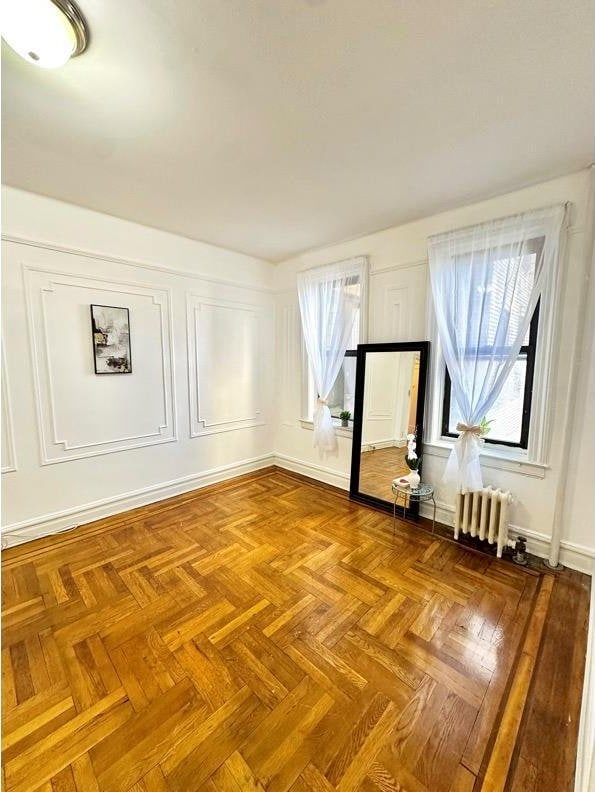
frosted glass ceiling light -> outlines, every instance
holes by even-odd
[[[85,20],[76,5],[70,0],[4,0],[2,11],[2,37],[13,50],[30,63],[43,68],[55,68],[63,65],[71,58],[83,52],[88,44],[88,34]]]

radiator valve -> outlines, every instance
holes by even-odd
[[[522,536],[517,536],[516,542],[514,546],[513,562],[519,565],[525,566],[528,563],[526,547],[526,538]]]

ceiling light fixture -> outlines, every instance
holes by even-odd
[[[88,42],[88,30],[83,16],[75,4],[69,0],[5,0],[2,17],[2,37],[11,48],[30,63],[43,68],[56,68],[62,66],[72,57],[79,55],[86,49]]]

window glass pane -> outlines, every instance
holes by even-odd
[[[347,349],[355,349],[360,341],[360,300],[361,286],[359,276],[352,276],[343,287],[344,295],[347,300],[356,304],[355,317],[348,342]],[[333,331],[334,321],[324,322],[326,334],[326,342],[330,347],[331,341],[330,335]],[[341,288],[341,281],[332,281],[332,290]],[[321,285],[319,289],[326,289],[328,285]],[[339,308],[338,303],[335,306],[335,310]],[[322,310],[322,300],[320,309]],[[321,323],[323,322],[321,315]]]
[[[523,309],[529,301],[535,276],[536,254],[530,253],[517,258],[494,258],[491,262],[492,273],[489,286],[485,287],[482,281],[482,273],[470,267],[469,275],[471,279],[473,301],[468,310],[460,313],[467,323],[467,349],[475,354],[476,348],[480,353],[490,354],[494,347],[501,348],[504,355],[517,336],[523,316]],[[509,270],[512,264],[519,267],[518,277],[513,290],[510,285]],[[506,313],[502,310],[506,305]]]
[[[355,385],[356,357],[346,357],[330,395],[328,401],[328,405],[332,416],[338,418],[341,411],[346,410],[351,412],[353,420],[354,407]]]
[[[328,405],[334,417],[338,417],[339,413],[344,410],[350,411],[353,419],[355,387],[355,379],[356,359],[352,357],[345,360],[329,396]],[[346,299],[356,303],[355,317],[347,345],[347,350],[355,350],[361,341],[360,330],[361,310],[360,306],[361,296],[361,281],[359,274],[351,276],[343,287]],[[308,418],[312,419],[317,396],[315,385],[310,366],[308,366]],[[330,337],[333,323],[326,323],[327,333]],[[340,281],[334,281],[332,288],[340,288]],[[328,336],[326,342],[329,348],[332,340]]]
[[[487,419],[493,421],[487,438],[493,441],[501,441],[513,443],[520,443],[527,362],[525,357],[521,356],[515,363],[511,372],[497,401],[487,415]],[[454,397],[451,396],[449,423],[449,432],[457,435],[456,426],[461,419]]]
[[[534,240],[534,244],[528,245],[521,256],[507,254],[506,246],[483,252],[489,261],[490,279],[486,286],[483,267],[473,267],[470,256],[466,255],[457,258],[457,265],[462,273],[466,271],[471,283],[470,299],[465,296],[458,301],[456,315],[461,327],[459,334],[462,344],[458,354],[472,353],[489,354],[495,348],[505,356],[510,346],[518,336],[519,329],[532,292],[541,240]],[[465,382],[471,392],[474,378],[472,365]],[[518,271],[511,287],[510,268]],[[529,343],[527,331],[524,343]],[[511,251],[517,252],[514,244]]]
[[[520,256],[517,244],[474,252],[474,257],[466,253],[460,256],[460,275],[471,290],[461,289],[465,299],[456,313],[457,321],[461,322],[461,348],[456,350],[460,363],[463,390],[475,400],[479,397],[477,390],[483,387],[485,367],[492,361],[505,360],[518,336],[534,283],[537,265],[543,249],[544,237],[538,237],[524,244]],[[527,368],[526,356],[520,355],[500,395],[486,418],[492,422],[487,440],[520,445],[523,419],[525,380]],[[449,433],[456,434],[456,425],[460,418],[452,393],[447,424]],[[485,283],[485,266],[473,267],[473,259],[489,266],[489,282]],[[524,335],[523,347],[530,347],[530,326]],[[514,280],[509,277],[511,265],[515,271]],[[528,355],[535,355],[532,347]],[[529,397],[527,409],[531,406]]]

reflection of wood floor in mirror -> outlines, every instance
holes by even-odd
[[[392,502],[393,498],[391,487],[392,480],[398,476],[406,475],[410,472],[405,462],[407,448],[388,447],[371,451],[362,452],[360,462],[360,491]]]

